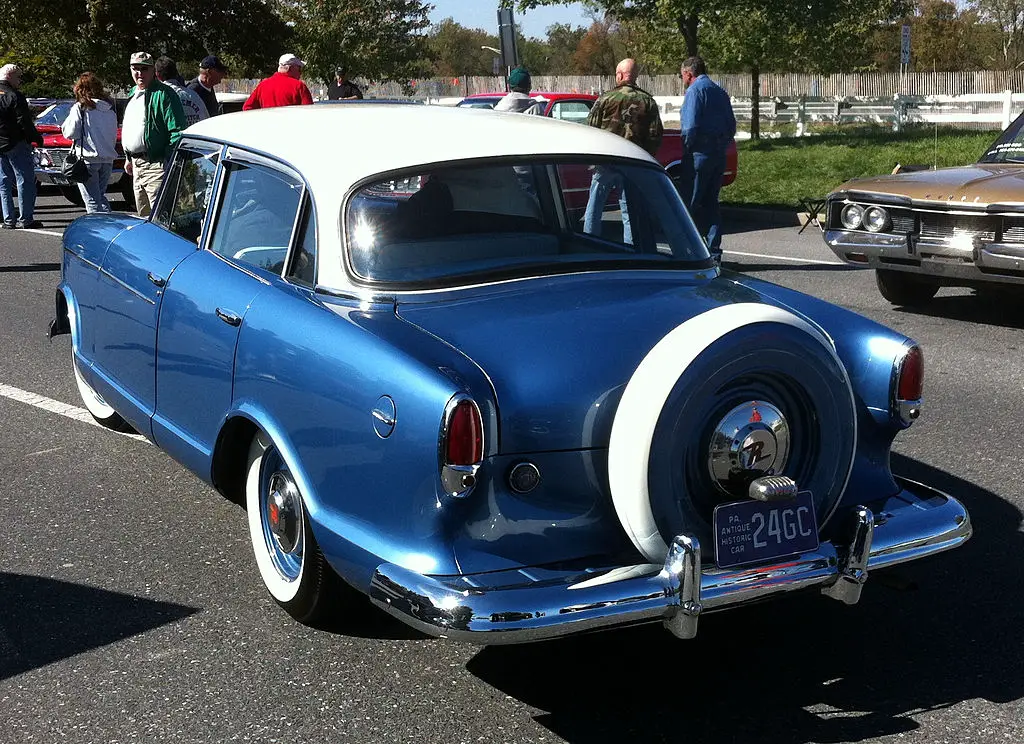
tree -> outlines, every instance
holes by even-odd
[[[403,82],[429,71],[427,36],[424,31],[430,26],[428,15],[431,7],[418,0],[283,0],[283,17],[293,24],[297,51],[307,63],[306,71],[314,78],[329,80],[338,64],[347,66],[352,74],[376,80],[395,80]]]
[[[497,37],[489,34],[484,30],[466,28],[450,18],[446,18],[432,27],[426,44],[433,62],[433,76],[450,77],[465,75],[493,75],[493,65],[494,53],[481,47],[488,46],[497,47],[498,43]]]
[[[260,0],[225,0],[215,5],[197,0],[183,0],[171,6],[136,0],[91,0],[85,3],[62,0],[34,5],[31,13],[24,13],[25,5],[17,0],[0,0],[0,12],[5,19],[0,36],[0,60],[22,63],[32,77],[25,89],[31,93],[49,93],[66,96],[79,71],[94,70],[110,87],[130,87],[129,54],[144,49],[155,55],[166,54],[177,60],[182,71],[194,68],[207,53],[216,53],[231,62],[233,74],[265,70],[272,50],[282,48],[291,33],[274,8]]]
[[[576,74],[591,75],[609,75],[613,73],[619,60],[625,55],[625,51],[618,43],[613,31],[612,25],[608,20],[594,22],[584,35],[570,61],[572,72]]]
[[[546,28],[548,57],[546,63],[546,74],[578,73],[572,64],[573,57],[587,33],[587,29],[581,26],[573,27],[567,24],[555,24]]]
[[[1004,69],[1015,69],[1024,59],[1024,0],[974,0],[970,5],[971,9],[976,12],[981,21],[994,25],[999,30],[999,44],[996,63]]]

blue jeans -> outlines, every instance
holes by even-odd
[[[584,218],[584,232],[599,238],[602,233],[602,215],[610,192],[615,188],[619,188],[619,201],[623,230],[622,243],[632,245],[632,238],[625,191],[621,174],[616,171],[597,166],[593,173],[589,196]]]
[[[10,225],[14,224],[16,220],[13,197],[13,187],[17,183],[18,195],[19,219],[21,223],[29,223],[33,221],[36,196],[36,184],[31,146],[27,141],[21,141],[6,153],[0,153],[0,203],[4,222]]]
[[[721,255],[721,236],[719,195],[726,165],[726,155],[724,149],[719,152],[701,152],[685,153],[682,164],[683,173],[680,182],[680,191],[682,199],[687,206],[701,236],[705,239],[710,251],[714,255]]]
[[[77,184],[82,196],[87,213],[104,212],[111,212],[110,205],[105,195],[112,171],[112,163],[108,162],[88,163],[89,177],[86,182]]]

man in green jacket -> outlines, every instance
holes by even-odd
[[[146,52],[136,52],[130,57],[131,73],[136,84],[130,92],[122,127],[122,144],[126,154],[125,172],[132,177],[138,214],[143,217],[148,216],[155,205],[155,200],[164,176],[165,165],[186,124],[186,118],[178,95],[169,87],[156,79],[153,56]]]

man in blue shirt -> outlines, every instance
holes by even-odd
[[[727,144],[736,136],[736,122],[728,94],[707,76],[705,63],[701,57],[689,57],[682,65],[680,74],[686,91],[680,115],[684,154],[682,163],[683,173],[680,183],[681,196],[687,205],[699,231],[716,260],[721,261],[721,243],[719,193],[726,165]]]

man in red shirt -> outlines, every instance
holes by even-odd
[[[312,97],[308,88],[300,79],[304,62],[292,53],[281,55],[277,72],[259,83],[242,106],[244,110],[313,103]]]

